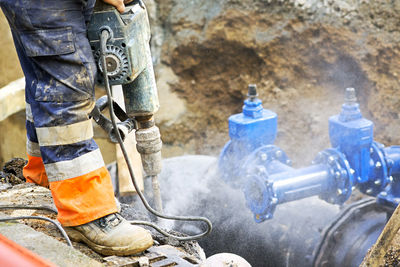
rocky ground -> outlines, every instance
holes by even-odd
[[[194,241],[189,241],[183,242],[177,241],[172,238],[166,238],[152,228],[147,229],[151,231],[155,244],[153,247],[141,254],[127,257],[122,257],[112,256],[104,257],[93,251],[84,244],[75,242],[72,242],[75,249],[92,259],[107,266],[173,266],[181,264],[187,264],[185,266],[195,266],[205,260],[205,255],[201,247]],[[0,218],[6,215],[14,217],[21,216],[40,216],[55,220],[57,216],[56,213],[36,209],[32,210],[8,208],[2,208],[5,206],[21,206],[19,205],[31,206],[48,207],[55,210],[50,191],[46,188],[26,183],[22,173],[22,167],[26,164],[23,159],[16,158],[7,162],[0,173],[0,212],[1,210]],[[40,220],[27,220],[21,220],[21,222],[37,231],[52,237],[61,242],[67,245],[67,242],[56,227],[51,222]],[[150,221],[154,220],[144,213],[140,212],[133,208],[131,204],[121,204],[121,215],[128,220],[139,220]],[[181,233],[172,231],[171,233],[180,236],[185,236]],[[62,258],[63,254],[58,256]]]

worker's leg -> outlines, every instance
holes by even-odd
[[[58,219],[65,226],[81,225],[117,211],[110,179],[99,150],[93,139],[92,125],[88,115],[94,105],[94,80],[96,68],[86,34],[86,27],[82,1],[25,1],[19,0],[6,2],[4,10],[12,28],[19,56],[26,78],[27,120],[29,162],[25,170],[28,179],[40,184],[44,178],[41,160],[43,162],[54,200],[59,212]]]
[[[40,152],[37,136],[30,104],[35,102],[35,92],[31,90],[26,90],[26,110],[27,148],[28,162],[23,170],[23,174],[27,182],[37,184],[45,187],[49,187],[48,179]],[[18,12],[22,15],[27,15],[27,12],[20,12],[25,11],[23,6],[17,1],[12,4],[7,4],[7,1],[1,1],[1,3],[6,12],[9,12],[9,17],[14,19],[14,21],[10,21],[10,24],[17,33],[17,28],[24,28],[24,30],[32,30],[35,26],[33,22],[32,24],[27,16],[23,19],[17,17],[14,13]],[[26,56],[24,50],[24,46],[20,43],[18,36],[14,36],[15,46],[21,62],[26,77],[27,87],[34,83],[35,75],[34,66]],[[82,2],[82,10],[86,24],[90,17],[94,4],[95,0],[86,0]],[[68,4],[68,5],[64,7],[78,9],[81,7],[75,4]],[[59,4],[57,9],[62,10],[63,9],[63,5]],[[49,6],[49,13],[52,6]]]
[[[92,125],[88,115],[94,105],[94,81],[96,69],[86,33],[84,9],[84,1],[73,1],[11,0],[1,5],[10,23],[16,43],[22,48],[19,52],[20,61],[26,77],[26,96],[31,109],[36,136],[54,200],[59,213],[58,218],[74,239],[82,240],[100,253],[124,255],[141,251],[152,245],[151,236],[142,228],[132,226],[119,216],[114,214],[117,210],[110,177],[98,148],[93,139]]]
[[[28,159],[28,163],[24,166],[23,170],[23,174],[26,179],[27,183],[34,183],[45,187],[49,187],[48,179],[47,176],[41,155],[36,130],[34,123],[33,116],[30,103],[35,103],[35,97],[31,90],[26,90],[25,98],[26,102],[26,119],[27,141],[26,147]],[[26,56],[23,48],[21,44],[18,40],[18,36],[14,36],[16,50],[20,59],[25,75],[27,86],[25,87],[29,88],[29,85],[34,81],[35,77],[35,73],[32,64]]]
[[[28,159],[28,163],[24,166],[23,170],[23,174],[27,182],[31,183],[35,183],[45,187],[49,187],[48,179],[46,173],[44,164],[41,156],[40,149],[38,141],[32,113],[30,104],[27,101],[26,106],[26,118],[27,140],[27,144],[26,146]]]
[[[58,210],[58,219],[65,226],[73,226],[83,224],[112,213],[117,212],[111,180],[99,149],[93,139],[92,123],[88,116],[93,107],[93,99],[72,102],[38,102],[31,105],[41,153],[55,204]]]

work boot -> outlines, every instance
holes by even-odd
[[[98,253],[107,256],[111,255],[122,256],[136,254],[141,252],[152,246],[153,240],[150,233],[142,227],[132,225],[117,213],[115,213],[103,217],[82,225],[70,227],[64,227],[71,240],[77,242],[84,242],[92,249]]]

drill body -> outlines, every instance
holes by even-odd
[[[155,176],[159,174],[161,170],[161,150],[162,144],[159,131],[155,125],[153,115],[159,108],[159,103],[149,43],[151,35],[147,11],[141,1],[133,1],[127,5],[125,11],[122,15],[113,7],[100,1],[97,1],[91,20],[88,26],[88,35],[91,47],[99,70],[98,81],[100,84],[104,84],[104,67],[100,59],[101,55],[101,32],[108,31],[110,37],[107,41],[105,54],[107,75],[108,76],[110,85],[122,85],[126,112],[128,118],[135,121],[136,129],[136,138],[138,151],[141,155],[143,167],[147,176]]]

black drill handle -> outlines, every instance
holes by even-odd
[[[112,99],[112,103],[114,108],[115,114],[120,121],[125,121],[129,119],[130,119],[124,110],[120,107],[118,103],[113,100]],[[108,99],[107,95],[105,95],[101,97],[96,101],[95,109],[99,110],[100,112],[104,110],[104,109],[108,107]],[[98,114],[98,112],[94,111],[95,114]]]
[[[108,105],[108,96],[101,96],[96,102],[95,106],[90,115],[101,128],[106,131],[110,138],[111,142],[117,143],[116,133],[114,131],[112,123],[109,119],[102,114],[102,112]],[[132,130],[137,129],[135,120],[128,117],[124,110],[114,101],[112,99],[112,102],[115,114],[120,121],[121,121],[118,125],[118,129],[123,140]]]

